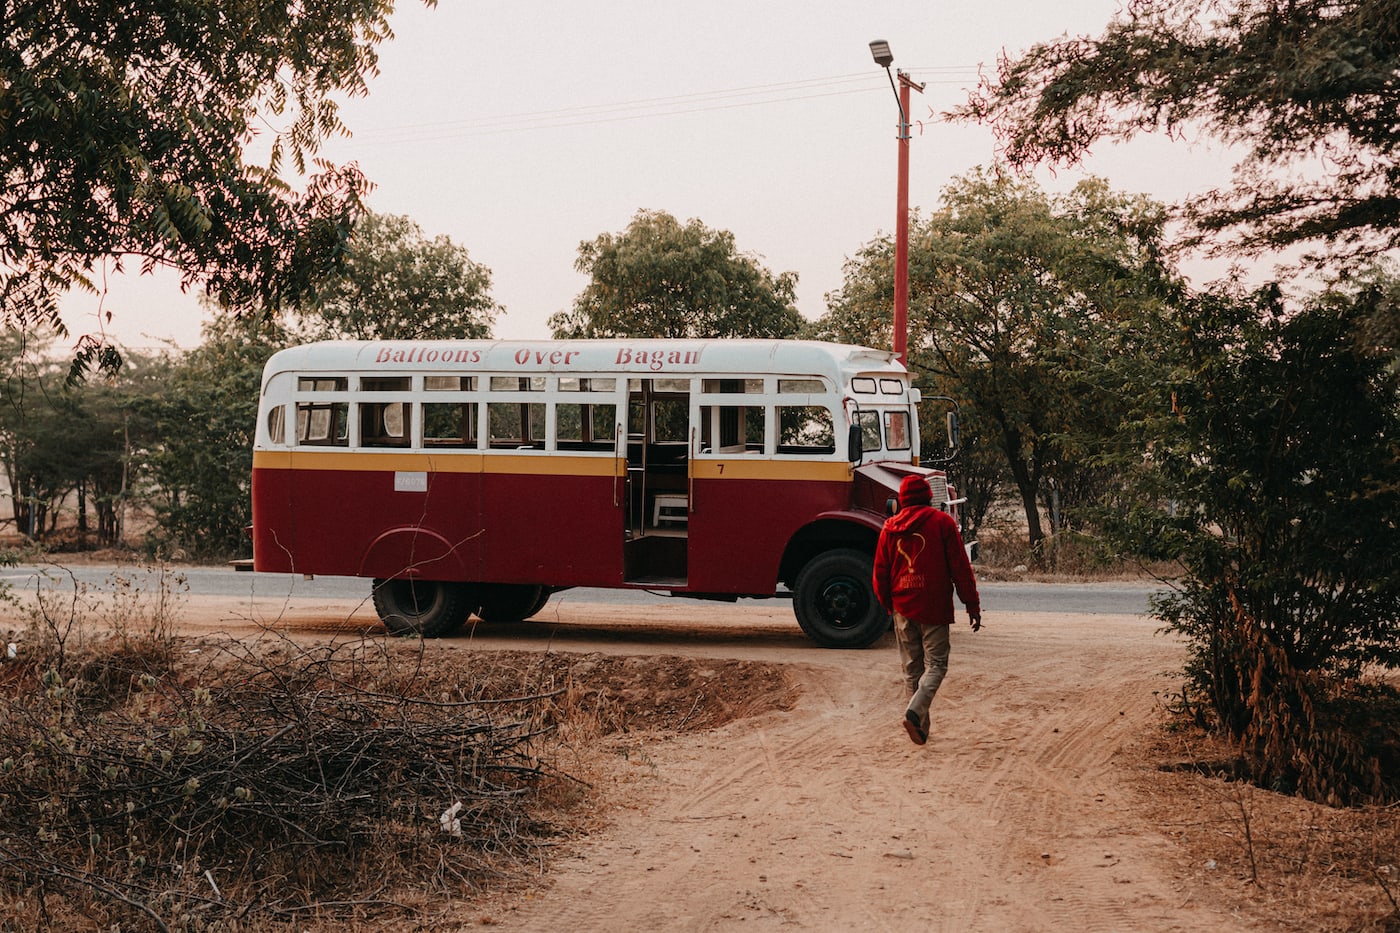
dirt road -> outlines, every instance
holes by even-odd
[[[1144,817],[1148,763],[1140,745],[1162,719],[1157,694],[1171,690],[1182,648],[1143,617],[988,613],[982,633],[956,626],[950,674],[935,702],[931,740],[924,748],[912,745],[900,725],[904,697],[891,641],[863,651],[818,650],[802,637],[786,604],[718,605],[685,602],[654,608],[571,604],[563,593],[533,622],[431,643],[434,651],[490,648],[733,657],[787,664],[803,689],[794,710],[735,722],[714,732],[647,739],[619,754],[613,789],[620,804],[607,828],[581,841],[552,869],[544,891],[495,901],[463,918],[463,928],[487,923],[507,929],[757,929],[1003,931],[1239,930],[1250,926],[1197,891],[1168,832]],[[373,610],[355,603],[201,601],[186,616],[189,628],[240,633],[265,622],[303,636],[373,629]]]

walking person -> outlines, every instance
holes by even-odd
[[[981,630],[980,602],[975,577],[955,520],[949,514],[931,506],[931,488],[924,477],[912,474],[901,481],[898,512],[883,523],[874,558],[873,589],[881,605],[892,614],[903,669],[911,696],[903,724],[912,741],[922,746],[928,738],[930,704],[946,674],[950,650],[949,630],[954,618],[953,592],[966,607],[973,632]]]

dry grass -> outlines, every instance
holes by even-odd
[[[1145,755],[1157,768],[1144,772],[1142,803],[1147,817],[1177,843],[1178,873],[1234,909],[1272,929],[1345,933],[1396,933],[1400,925],[1400,806],[1340,809],[1265,790],[1237,778],[1237,752],[1214,737],[1197,732],[1180,730],[1161,733]]]
[[[2,636],[21,645],[19,662],[0,662],[0,703],[11,704],[45,695],[44,673],[54,662],[35,646],[62,637],[73,713],[178,729],[180,703],[189,709],[203,690],[236,707],[252,674],[301,685],[285,695],[300,702],[397,698],[396,703],[456,710],[455,717],[475,723],[529,722],[528,753],[534,775],[523,784],[509,838],[519,845],[487,852],[441,832],[441,797],[417,805],[418,825],[397,818],[381,805],[374,840],[408,838],[413,859],[341,861],[342,893],[319,892],[289,874],[276,880],[276,897],[305,906],[291,918],[257,910],[257,892],[268,882],[212,866],[217,893],[187,854],[202,845],[185,843],[166,863],[179,868],[149,905],[167,929],[244,931],[432,929],[437,921],[462,923],[462,905],[488,892],[538,884],[561,843],[606,821],[611,779],[624,755],[640,761],[660,733],[712,728],[734,719],[792,705],[796,691],[780,667],[749,662],[507,652],[434,651],[430,661],[418,641],[376,639],[315,651],[272,639],[253,649],[233,643],[174,639],[150,606],[173,597],[120,586],[116,605],[89,605],[81,600],[54,604],[32,629]],[[1400,808],[1334,809],[1234,781],[1236,752],[1208,736],[1179,729],[1162,733],[1143,749],[1141,817],[1176,842],[1175,872],[1248,920],[1270,929],[1400,933]],[[0,876],[0,930],[160,929],[151,916],[57,867],[52,871]],[[108,635],[78,623],[83,612],[102,619]],[[95,867],[85,857],[74,863],[85,872]],[[8,716],[0,733],[15,729]],[[12,792],[0,779],[0,796]]]
[[[169,634],[172,580],[162,577],[150,588],[118,583],[104,596],[78,591],[41,602],[30,627],[1,636],[19,647],[0,667],[0,929],[321,930],[427,924],[485,891],[538,880],[559,844],[581,828],[596,825],[605,802],[595,787],[615,736],[701,729],[793,702],[794,688],[778,668],[758,663],[503,652],[431,652],[420,641],[375,639],[307,649],[282,639],[185,641]]]
[[[1180,568],[1173,564],[1145,564],[1139,561],[1120,558],[1105,552],[1102,542],[1090,536],[1068,533],[1046,539],[1039,554],[1031,551],[1023,529],[999,529],[983,529],[978,537],[979,561],[976,567],[979,580],[995,581],[1066,582],[1098,582],[1132,580],[1168,580],[1180,575]]]

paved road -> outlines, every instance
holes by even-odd
[[[1150,595],[1162,587],[1137,583],[983,583],[979,584],[985,611],[1069,613],[1083,615],[1148,613]],[[172,572],[182,576],[190,594],[206,596],[254,596],[271,598],[344,599],[368,598],[369,582],[361,578],[321,576],[308,580],[296,575],[240,572],[221,566],[180,568]],[[60,564],[0,568],[0,580],[18,589],[32,590],[38,585],[71,587],[75,581],[89,587],[110,587],[113,574],[125,575],[138,585],[153,585],[152,571],[127,566],[105,565],[64,566]],[[668,603],[677,597],[637,590],[577,588],[569,591],[571,601],[632,605]]]

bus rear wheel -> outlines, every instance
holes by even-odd
[[[475,587],[467,583],[405,579],[375,579],[373,586],[373,603],[379,617],[391,635],[417,635],[424,638],[437,638],[453,634],[464,624],[476,608]]]
[[[866,647],[880,638],[889,627],[889,617],[875,598],[872,587],[873,562],[870,556],[855,550],[841,549],[826,552],[815,557],[802,570],[795,581],[794,610],[801,629],[819,646],[832,648]]]
[[[519,584],[482,584],[480,588],[480,606],[476,612],[483,621],[491,623],[516,622],[526,620],[541,610],[549,598],[550,590],[543,586]]]

